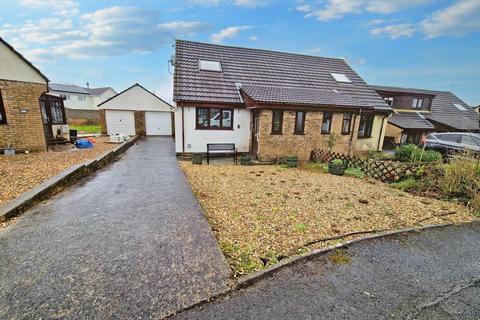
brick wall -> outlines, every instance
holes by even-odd
[[[7,143],[11,143],[13,147],[20,151],[46,151],[46,145],[39,103],[39,98],[41,94],[47,91],[47,85],[14,81],[0,80],[0,88],[6,113],[7,125],[0,125],[0,149],[3,149]]]
[[[341,131],[343,119],[343,113],[333,113],[331,128],[330,134],[321,134],[321,126],[323,119],[323,112],[309,111],[306,114],[304,134],[300,135],[293,134],[294,130],[295,116],[295,111],[284,111],[282,135],[271,135],[272,115],[272,110],[262,110],[260,115],[259,132],[258,156],[259,160],[264,161],[274,160],[287,155],[297,155],[301,161],[309,160],[311,151],[316,148],[326,149],[331,135],[336,136],[336,142],[332,150],[335,152],[353,155],[362,153],[372,150],[377,150],[380,133],[385,134],[386,118],[383,122],[383,130],[382,127],[382,116],[379,115],[375,116],[372,132],[371,138],[358,138],[359,120],[359,116],[352,116],[351,131],[349,135],[342,135]],[[382,146],[383,138],[380,142],[380,147]]]
[[[73,109],[65,108],[65,111],[67,119],[67,123],[71,125],[82,125],[89,124],[93,125],[95,124],[99,124],[99,111],[97,110],[85,110]]]
[[[283,129],[281,135],[271,135],[272,114],[272,110],[262,110],[260,116],[258,156],[261,161],[273,160],[286,155],[297,155],[300,160],[304,161],[309,159],[311,151],[315,148],[327,148],[329,138],[330,134],[321,134],[321,127],[323,116],[323,112],[306,112],[304,135],[294,135],[295,111],[285,111],[283,118]],[[342,135],[341,130],[343,118],[343,113],[334,113],[332,118],[331,133],[336,135],[337,141],[333,149],[334,151],[348,154],[350,151],[350,144],[351,134],[347,135]],[[355,125],[358,132],[358,118]],[[357,137],[354,135],[354,142]]]
[[[136,135],[138,135],[145,136],[146,134],[145,115],[145,112],[143,111],[134,111],[135,127],[135,131]]]

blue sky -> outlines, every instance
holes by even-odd
[[[54,82],[84,85],[87,81],[94,87],[110,85],[119,91],[138,81],[167,100],[171,100],[172,77],[169,72],[168,61],[173,52],[173,41],[177,38],[324,56],[345,58],[368,83],[453,91],[468,103],[474,105],[480,105],[480,0],[388,0],[185,0],[171,1],[139,0],[135,1],[23,0],[0,0],[0,35],[38,66]]]

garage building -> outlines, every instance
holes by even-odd
[[[110,134],[143,135],[171,136],[174,134],[173,121],[173,106],[172,106],[137,83],[100,104],[100,122],[102,129],[102,133]]]

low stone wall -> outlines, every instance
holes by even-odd
[[[106,152],[96,159],[87,162],[83,164],[72,167],[42,183],[34,188],[24,193],[19,197],[0,206],[0,222],[6,221],[21,214],[38,203],[47,199],[58,193],[99,169],[116,159],[119,155],[123,153],[137,141],[140,136],[136,136],[112,150]]]
[[[68,124],[73,125],[84,125],[88,124],[93,125],[99,124],[100,119],[99,121],[100,114],[99,110],[85,110],[73,109],[65,108],[65,111],[67,119]]]

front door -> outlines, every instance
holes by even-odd
[[[252,123],[251,134],[252,132],[251,141],[251,153],[252,157],[257,157],[258,153],[258,142],[259,128],[260,114],[260,110],[253,110],[252,115]]]

